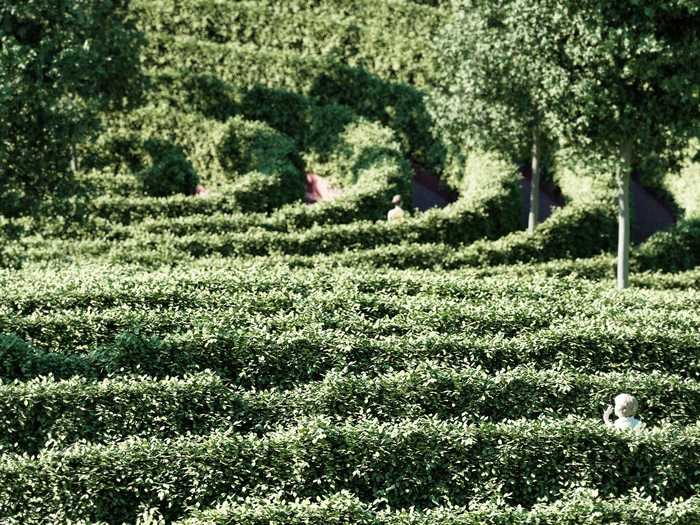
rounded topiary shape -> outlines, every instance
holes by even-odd
[[[23,370],[34,354],[34,350],[27,342],[13,334],[0,334],[0,377],[7,379],[21,378],[23,375]]]
[[[298,143],[302,143],[303,137],[307,136],[308,130],[307,113],[311,106],[308,98],[300,94],[282,89],[258,85],[244,91],[240,101],[240,113],[251,120],[264,122],[283,133],[296,139]]]
[[[80,165],[84,169],[103,169],[109,167],[119,171],[125,171],[136,172],[144,168],[143,147],[143,141],[137,133],[121,130],[112,130],[102,135],[93,143],[85,145]]]
[[[151,196],[162,197],[180,193],[187,195],[194,195],[199,179],[192,163],[188,160],[181,147],[166,141],[155,139],[150,139],[144,142],[144,148],[151,160],[151,164],[137,174],[143,186],[144,193]]]
[[[217,155],[222,168],[229,174],[242,175],[252,171],[257,171],[263,173],[275,173],[280,164],[288,162],[297,167],[301,164],[292,139],[264,123],[255,121],[248,121],[240,117],[235,117],[228,122],[221,141],[217,147]]]

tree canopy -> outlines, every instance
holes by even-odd
[[[437,45],[442,59],[433,105],[436,119],[451,144],[459,148],[477,148],[495,152],[505,159],[520,164],[528,158],[532,161],[532,188],[530,206],[530,231],[535,229],[539,209],[538,194],[540,170],[551,147],[551,136],[546,118],[551,95],[543,83],[546,77],[540,69],[548,67],[546,61],[531,61],[530,56],[532,51],[523,47],[523,41],[514,31],[522,14],[510,1],[462,0],[455,3],[450,23],[446,26]]]
[[[533,138],[531,129],[540,129],[555,142],[574,151],[575,157],[615,176],[619,187],[618,207],[620,220],[619,287],[627,287],[629,240],[629,175],[634,170],[656,170],[663,173],[678,167],[690,138],[697,132],[700,115],[700,68],[696,67],[700,50],[700,3],[689,0],[585,0],[574,2],[562,0],[463,0],[456,2],[452,21],[439,44],[445,55],[445,72],[435,100],[437,119],[454,142],[467,147],[474,145],[516,157]]]
[[[23,199],[35,197],[48,190],[55,190],[66,177],[71,159],[70,147],[96,127],[96,110],[120,107],[140,92],[139,55],[142,39],[126,18],[126,9],[122,1],[100,0],[10,0],[0,5],[0,146],[0,193],[6,201],[21,206]]]

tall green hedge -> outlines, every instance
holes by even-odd
[[[213,42],[248,45],[267,50],[294,51],[307,56],[327,56],[337,61],[362,68],[383,78],[420,85],[430,83],[438,58],[432,48],[432,40],[447,17],[441,10],[400,0],[359,0],[323,2],[291,1],[281,3],[268,0],[260,1],[218,2],[211,0],[195,0],[183,4],[174,0],[139,0],[131,3],[130,8],[139,21],[139,28],[149,35],[168,34],[186,35]]]
[[[692,525],[700,521],[700,502],[697,497],[671,503],[667,505],[653,502],[639,495],[633,495],[611,499],[602,498],[595,490],[579,488],[573,491],[556,503],[540,504],[529,510],[492,503],[471,504],[468,508],[462,507],[445,506],[422,512],[406,510],[378,511],[375,506],[362,502],[350,493],[343,492],[319,499],[288,502],[280,498],[247,498],[243,501],[231,500],[211,510],[193,512],[188,518],[178,522],[182,525],[267,525],[271,523],[283,523],[293,525],[353,524],[358,525],[572,525],[576,524],[603,525],[614,523],[618,525]]]
[[[0,400],[4,421],[0,434],[0,449],[6,452],[38,453],[44,447],[59,449],[81,440],[92,442],[115,442],[134,436],[164,438],[186,433],[200,435],[230,427],[242,432],[254,430],[262,432],[277,425],[288,425],[305,416],[324,416],[340,420],[372,417],[384,421],[407,417],[433,417],[474,422],[572,414],[598,420],[603,410],[620,391],[628,392],[640,399],[642,416],[649,426],[658,426],[663,420],[681,424],[693,424],[700,414],[700,384],[696,381],[660,374],[585,374],[562,370],[540,371],[526,367],[490,374],[484,371],[450,368],[431,361],[421,361],[412,370],[385,373],[376,377],[360,374],[329,373],[321,382],[310,383],[290,390],[244,391],[227,385],[219,376],[211,373],[200,373],[179,379],[169,378],[158,380],[140,376],[107,379],[97,382],[76,378],[64,381],[44,379],[0,385]]]
[[[700,431],[696,425],[683,428],[671,426],[636,434],[619,432],[597,423],[575,418],[491,424],[469,425],[422,419],[389,424],[367,421],[354,424],[339,424],[318,418],[261,437],[219,431],[205,438],[187,437],[171,440],[130,440],[111,446],[79,445],[61,452],[47,452],[34,457],[3,456],[0,460],[0,516],[30,519],[57,513],[68,518],[118,523],[134,521],[141,507],[158,507],[168,521],[182,517],[187,506],[213,506],[224,493],[239,496],[282,492],[298,498],[322,497],[346,489],[365,502],[380,500],[392,507],[432,508],[445,501],[462,506],[474,498],[500,495],[507,503],[526,506],[560,497],[574,483],[597,489],[604,497],[616,497],[638,489],[659,500],[691,497],[700,487],[700,449],[696,446]]]
[[[700,218],[692,218],[680,222],[669,230],[656,233],[639,246],[632,254],[632,265],[641,270],[658,270],[668,272],[676,272],[691,269],[700,265]]]
[[[213,75],[240,88],[264,87],[274,89],[282,89],[309,96],[323,104],[342,104],[352,109],[356,114],[381,123],[393,129],[412,156],[425,165],[439,167],[444,161],[444,148],[433,129],[432,119],[426,107],[426,94],[409,85],[382,79],[363,70],[339,63],[329,58],[304,56],[290,51],[262,50],[249,46],[206,43],[190,37],[173,37],[160,36],[151,38],[151,44],[145,54],[146,65],[156,71],[186,71],[190,74]],[[256,90],[256,97],[265,94],[265,90]]]

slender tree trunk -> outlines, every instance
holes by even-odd
[[[532,171],[530,191],[530,204],[528,220],[528,233],[533,234],[539,222],[540,194],[541,164],[541,143],[539,130],[536,126],[533,131],[532,166]]]
[[[71,160],[71,169],[74,175],[77,173],[78,169],[78,163],[76,151],[76,148],[74,144],[70,144]]]
[[[617,267],[617,287],[621,290],[629,287],[629,264],[630,242],[630,180],[632,165],[632,149],[631,144],[627,143],[623,146],[622,153],[622,168],[619,173],[617,178],[618,188],[618,244]]]

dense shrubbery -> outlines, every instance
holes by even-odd
[[[252,104],[259,111],[247,110],[244,115],[267,119],[270,123],[292,133],[296,148],[287,137],[261,123],[246,120],[225,109],[219,116],[223,122],[209,120],[204,116],[183,112],[203,103],[179,100],[187,91],[177,88],[170,93],[175,99],[172,107],[163,104],[142,109],[111,121],[109,130],[95,148],[98,154],[87,152],[88,159],[103,158],[91,164],[103,167],[108,164],[118,169],[128,163],[133,148],[121,146],[123,136],[166,136],[186,150],[207,185],[213,183],[214,203],[192,202],[190,211],[180,202],[147,201],[142,198],[103,197],[89,204],[94,214],[115,222],[128,223],[147,217],[175,217],[190,213],[229,213],[236,210],[271,211],[303,195],[302,169],[334,175],[336,183],[360,182],[346,188],[346,195],[335,201],[312,207],[299,204],[280,209],[278,218],[259,217],[251,224],[250,217],[241,217],[242,222],[252,226],[256,222],[303,226],[332,221],[347,222],[360,218],[379,218],[385,213],[386,203],[395,192],[408,195],[409,169],[403,157],[403,151],[389,131],[379,125],[357,118],[346,108],[338,106],[318,106],[304,100],[300,107],[286,108],[289,118],[298,121],[297,125],[287,126],[261,110],[265,105]],[[244,138],[236,153],[240,166],[229,157],[231,139]],[[98,187],[111,188],[108,174],[104,184],[92,178]],[[183,82],[203,82],[199,77],[177,78]],[[220,181],[234,178],[236,183]],[[215,193],[223,194],[223,202]],[[241,177],[247,170],[256,170]],[[190,96],[199,97],[197,90]]]
[[[517,227],[516,178],[507,174],[489,185],[466,196],[447,208],[432,210],[400,223],[357,221],[347,224],[312,226],[309,221],[327,222],[336,217],[351,219],[352,203],[375,203],[374,214],[386,213],[380,202],[358,192],[356,202],[310,208],[310,215],[292,210],[290,221],[285,214],[278,221],[262,219],[261,224],[253,224],[250,218],[242,218],[243,227],[233,227],[225,233],[212,233],[228,223],[204,217],[195,221],[167,223],[157,229],[160,233],[148,233],[148,227],[115,230],[115,240],[75,241],[25,238],[20,242],[5,246],[2,265],[11,266],[34,260],[46,260],[107,255],[115,261],[162,261],[212,255],[263,255],[278,253],[306,255],[339,251],[351,248],[369,248],[404,242],[467,244],[481,238],[498,238]],[[188,203],[180,199],[135,201],[121,197],[95,201],[92,205],[95,209],[103,208],[102,216],[124,222],[151,215],[156,210],[166,215],[175,214]],[[295,228],[309,226],[305,229],[285,231],[270,230],[268,224],[286,224],[286,230],[291,221]],[[203,212],[212,208],[209,203],[189,207]],[[243,192],[251,195],[251,206],[264,202],[253,198],[254,192]],[[368,168],[366,174],[383,173]],[[184,229],[197,232],[182,236]],[[383,172],[393,174],[390,165]],[[241,205],[234,192],[234,201],[237,205]]]
[[[331,373],[318,383],[311,383],[289,390],[245,391],[227,386],[222,379],[212,373],[201,373],[183,378],[155,380],[140,376],[105,380],[98,383],[76,378],[67,381],[37,380],[0,386],[0,406],[5,420],[0,435],[0,448],[5,451],[35,453],[46,447],[61,448],[82,440],[93,442],[114,442],[133,436],[165,438],[188,432],[199,435],[231,427],[240,432],[255,430],[261,433],[277,425],[288,425],[305,416],[325,416],[338,419],[371,417],[386,421],[398,418],[432,416],[443,419],[456,418],[469,422],[490,421],[570,414],[597,419],[606,405],[620,391],[630,392],[642,399],[644,418],[649,424],[658,425],[662,419],[677,424],[692,424],[700,415],[700,386],[698,382],[660,374],[586,374],[556,370],[548,371],[520,368],[491,375],[483,371],[449,368],[427,360],[408,371],[384,373],[376,377],[366,375]]]
[[[614,523],[621,525],[690,525],[700,520],[700,502],[696,497],[662,506],[638,495],[612,499],[603,499],[597,491],[589,489],[579,489],[565,496],[558,503],[537,505],[531,510],[509,507],[496,503],[470,504],[469,508],[461,507],[440,508],[423,512],[407,511],[377,511],[375,506],[362,502],[348,492],[336,494],[317,500],[286,502],[279,498],[248,498],[244,501],[232,500],[221,505],[216,509],[195,512],[188,518],[177,523],[181,525],[266,525],[270,523],[284,523],[290,525],[324,525],[330,523],[362,525],[566,525],[587,523],[598,525]]]
[[[139,53],[144,37],[131,25],[124,2],[105,0],[57,3],[51,0],[6,0],[0,6],[0,132],[3,137],[0,147],[0,214],[13,216],[25,213],[47,194],[75,191],[70,182],[72,153],[77,142],[91,136],[95,128],[97,111],[124,106],[138,98],[141,82]]]
[[[532,506],[542,498],[555,499],[574,482],[599,490],[607,498],[643,488],[652,497],[668,500],[690,496],[699,489],[697,426],[681,428],[672,426],[636,435],[619,433],[585,420],[569,418],[559,421],[524,421],[507,424],[484,423],[477,426],[423,419],[387,424],[368,421],[352,424],[339,424],[319,418],[260,437],[223,432],[203,438],[185,437],[172,440],[130,440],[114,446],[79,445],[65,451],[43,453],[35,458],[5,456],[0,462],[0,506],[6,515],[25,520],[58,513],[68,518],[115,522],[134,521],[141,506],[158,507],[168,521],[180,517],[187,505],[210,506],[224,493],[236,496],[282,492],[300,498],[323,496],[338,490],[350,490],[365,502],[379,499],[392,507],[430,508],[446,500],[459,505],[500,491],[509,503]]]
[[[443,24],[449,2],[438,0],[296,0],[290,1],[132,0],[128,9],[150,33],[144,62],[150,85],[141,108],[102,114],[103,132],[95,142],[79,146],[76,179],[83,193],[41,207],[43,216],[0,218],[0,522],[134,522],[145,509],[169,522],[190,516],[188,523],[312,523],[554,525],[589,523],[693,525],[699,520],[700,272],[635,274],[640,290],[612,293],[614,221],[610,178],[594,166],[580,170],[562,154],[551,167],[568,203],[530,236],[518,231],[521,179],[513,167],[471,150],[447,153],[426,108],[436,55],[428,40]],[[639,247],[633,255],[637,268],[673,271],[698,266],[697,220],[690,219]],[[391,197],[397,192],[409,203],[412,165],[438,173],[461,197],[445,208],[413,213],[400,222],[385,221]],[[633,434],[608,430],[599,419],[604,408],[622,391],[636,395],[648,430]],[[306,174],[322,175],[342,196],[310,206],[301,202]],[[191,197],[200,181],[209,195]]]
[[[138,172],[135,176],[140,179],[145,193],[150,196],[161,197],[176,194],[192,195],[196,189],[198,178],[193,167],[180,148],[166,142],[151,139],[144,143],[144,148],[151,157],[151,165]]]
[[[20,282],[30,279],[33,286],[17,285],[7,276],[2,284],[5,291],[0,307],[0,332],[14,333],[32,343],[37,349],[10,341],[7,346],[8,362],[14,363],[5,378],[29,378],[52,373],[61,378],[77,374],[94,377],[133,372],[163,377],[211,369],[242,387],[290,386],[300,381],[318,380],[331,369],[376,373],[407,368],[417,359],[436,359],[451,365],[481,366],[491,371],[526,364],[573,366],[585,371],[612,370],[664,371],[696,379],[700,373],[697,304],[694,292],[640,291],[620,297],[606,295],[607,283],[587,283],[572,275],[562,280],[540,276],[504,275],[473,277],[429,272],[370,272],[330,266],[290,272],[281,260],[247,264],[235,272],[224,264],[215,272],[209,262],[197,271],[165,269],[151,273],[109,270],[108,266],[65,273],[53,284],[29,272]],[[135,327],[141,330],[115,339],[116,334]]]
[[[576,272],[595,277],[611,265],[610,259],[541,265],[543,275],[523,276],[529,267],[460,272],[383,271],[374,273],[330,264],[290,271],[283,257],[256,262],[202,261],[187,267],[146,272],[103,266],[68,268],[49,276],[39,267],[0,273],[2,331],[12,330],[36,344],[36,348],[11,335],[0,338],[5,378],[27,379],[51,373],[70,380],[43,379],[0,386],[0,402],[6,421],[0,442],[6,451],[40,453],[36,458],[5,455],[0,463],[2,513],[23,523],[49,516],[118,522],[134,519],[141,506],[158,506],[167,519],[180,518],[188,505],[214,506],[222,497],[281,491],[301,497],[323,496],[340,489],[352,490],[365,503],[384,497],[391,506],[432,507],[448,499],[457,505],[492,496],[529,506],[540,496],[555,499],[573,480],[613,497],[637,487],[656,498],[686,497],[697,491],[695,428],[666,427],[636,436],[613,433],[592,421],[618,391],[628,391],[640,397],[643,418],[651,425],[691,423],[698,419],[700,369],[696,293],[643,291],[607,294],[607,285],[578,279]],[[589,418],[563,421],[523,421],[495,426],[492,421],[565,415]],[[146,438],[117,444],[64,446],[82,441],[111,443],[135,436]],[[475,426],[424,419],[401,420],[428,417],[479,423]],[[113,338],[113,334],[134,324],[142,327]],[[273,431],[310,416],[311,422]],[[562,517],[561,507],[552,507],[552,520]],[[38,496],[48,491],[57,496],[49,500]]]
[[[459,265],[469,265],[484,266],[522,262],[537,262],[560,259],[585,258],[612,251],[616,241],[616,217],[612,209],[605,203],[594,204],[590,203],[572,204],[557,211],[531,235],[526,232],[515,232],[491,242],[485,241],[476,243],[456,256]]]
[[[440,10],[403,1],[360,0],[319,2],[291,1],[282,3],[270,1],[220,3],[210,0],[193,0],[185,4],[169,0],[140,0],[131,4],[132,11],[138,16],[141,29],[149,34],[187,35],[212,42],[241,44],[268,50],[294,51],[307,56],[327,56],[339,62],[361,67],[383,78],[418,84],[426,84],[430,82],[437,58],[434,53],[431,40],[444,22],[445,14]]]
[[[50,374],[65,378],[76,374],[91,378],[104,377],[109,374],[144,373],[160,377],[185,374],[211,368],[228,381],[247,387],[291,386],[300,381],[319,380],[331,369],[373,373],[410,368],[417,359],[434,359],[453,366],[479,366],[491,371],[533,363],[543,367],[573,367],[590,372],[606,370],[651,372],[657,370],[695,378],[700,377],[700,361],[687,356],[698,355],[698,341],[684,329],[671,330],[646,326],[630,328],[632,320],[619,322],[561,322],[555,327],[528,331],[511,339],[495,335],[484,326],[477,334],[436,335],[429,326],[424,333],[413,333],[410,340],[398,335],[353,335],[334,328],[321,329],[315,321],[310,329],[304,319],[286,322],[290,332],[280,337],[273,328],[219,329],[220,323],[231,324],[237,320],[218,315],[218,322],[205,324],[189,311],[178,320],[157,324],[140,318],[145,334],[127,333],[112,342],[111,332],[129,327],[134,319],[119,320],[112,316],[99,319],[75,318],[62,328],[55,320],[39,319],[32,331],[44,328],[54,334],[60,349],[51,351],[32,348],[14,338],[5,339],[3,351],[12,367],[5,371],[5,379],[20,378],[24,379]],[[157,331],[177,329],[182,332],[159,338],[146,335]],[[347,329],[358,330],[370,323],[356,321],[347,325]],[[37,343],[44,347],[53,345],[43,337]],[[195,328],[182,324],[194,317]],[[77,326],[90,322],[92,326],[78,330]],[[60,332],[78,332],[73,337]],[[101,341],[108,344],[95,347]]]
[[[661,270],[669,272],[676,272],[691,269],[700,265],[700,218],[693,218],[681,222],[669,230],[657,233],[651,237],[633,253],[633,265],[642,270]]]
[[[251,96],[267,95],[270,91],[259,87],[287,90],[305,95],[322,104],[343,104],[359,115],[386,125],[395,131],[412,157],[429,166],[440,166],[444,158],[443,146],[432,130],[432,120],[426,108],[425,93],[404,84],[390,82],[373,76],[362,69],[349,67],[327,58],[307,57],[290,52],[263,50],[245,46],[203,43],[191,38],[162,36],[154,39],[146,57],[147,63],[158,71],[186,71],[191,75],[215,75],[241,89],[258,87]]]

